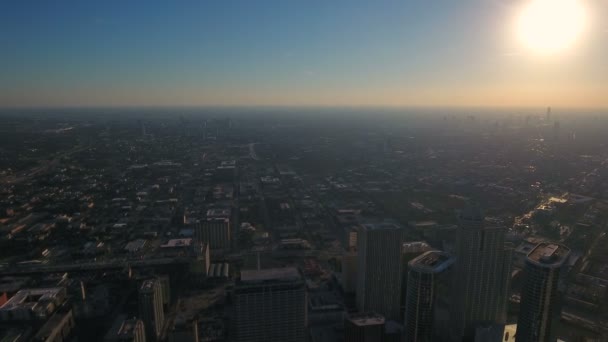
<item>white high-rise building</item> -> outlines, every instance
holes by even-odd
[[[452,327],[452,336],[455,341],[469,340],[474,337],[476,327],[494,323],[504,324],[506,319],[506,312],[511,264],[510,250],[505,247],[505,229],[501,227],[486,227],[484,223],[484,216],[478,206],[469,204],[460,214],[457,233],[456,254],[456,262],[454,266],[454,285],[451,297],[452,303],[451,317]]]

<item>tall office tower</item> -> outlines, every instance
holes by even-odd
[[[479,207],[475,205],[470,204],[460,213],[457,231],[456,252],[456,261],[453,274],[454,291],[451,296],[451,305],[452,339],[457,341],[473,339],[477,326],[495,323],[504,324],[511,265],[511,260],[504,241],[505,232],[503,227],[486,227],[484,223],[484,217]]]
[[[561,269],[569,257],[570,251],[567,247],[554,243],[541,243],[528,254],[524,270],[524,280],[521,295],[521,299],[516,338],[516,342],[556,342],[555,328],[559,321],[560,315],[560,299],[558,291],[558,285]]]
[[[156,341],[161,334],[164,322],[163,299],[163,295],[161,283],[158,279],[148,279],[143,282],[139,290],[139,313],[141,318],[144,323],[147,338],[152,341]]]
[[[296,268],[279,268],[277,269],[251,270],[241,270],[241,275],[234,288],[234,330],[235,342],[304,342],[307,322],[306,291],[304,280]]]
[[[385,328],[385,319],[383,316],[373,313],[360,313],[352,316],[345,321],[344,326],[344,342],[373,342],[382,341]]]
[[[357,300],[357,307],[360,312],[376,312],[391,320],[400,320],[401,282],[401,251],[403,239],[403,229],[396,224],[384,223],[377,224],[361,224],[358,235],[357,286],[356,294]]]
[[[197,223],[196,230],[196,236],[198,241],[209,244],[209,248],[213,251],[225,252],[230,250],[231,245],[230,220],[226,217],[208,219]]]
[[[347,294],[353,294],[356,292],[357,280],[357,251],[346,251],[342,257],[342,285],[343,291]]]
[[[428,251],[408,263],[408,270],[405,318],[405,334],[407,342],[428,342],[440,339],[444,337],[437,333],[445,326],[448,325],[448,321],[438,322],[435,326],[436,315],[435,311],[437,303],[438,292],[440,292],[440,282],[446,283],[445,279],[448,271],[455,259],[446,253],[438,251]]]
[[[104,342],[146,342],[145,329],[144,324],[141,320],[133,318],[134,319],[127,319],[123,316],[117,319],[108,333],[104,338]]]

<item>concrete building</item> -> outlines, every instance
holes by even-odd
[[[401,273],[401,253],[403,238],[403,229],[396,224],[384,223],[377,224],[365,224],[361,225],[358,235],[357,289],[356,294],[358,312],[375,312],[382,315],[387,319],[400,320],[401,284],[402,280]]]
[[[448,271],[455,259],[446,253],[437,251],[429,251],[410,261],[408,265],[408,280],[406,299],[405,322],[405,331],[406,341],[428,342],[438,340],[446,335],[439,334],[441,329],[448,325],[448,321],[436,322],[435,307],[436,309],[438,292],[440,287],[438,282],[445,281]]]
[[[458,341],[465,339],[470,340],[474,338],[476,327],[493,323],[504,324],[506,319],[506,307],[507,303],[511,264],[511,250],[505,247],[505,230],[501,227],[486,227],[484,223],[484,216],[478,206],[469,204],[459,215],[459,223],[457,231],[456,254],[457,259],[454,268],[451,318],[452,326],[452,339]]]
[[[278,268],[276,269],[254,270],[243,270],[234,287],[234,332],[235,342],[301,342],[305,340],[307,321],[307,298],[304,280],[296,268]]]
[[[373,342],[382,341],[385,329],[385,318],[380,315],[372,313],[363,313],[354,315],[347,319],[344,324],[344,342]]]
[[[208,244],[212,252],[225,252],[230,250],[231,244],[230,221],[228,217],[218,217],[201,221],[197,223],[195,234],[199,242],[208,243]]]
[[[357,245],[357,240],[358,228],[356,227],[349,227],[346,232],[345,249],[348,251],[356,251]]]
[[[520,312],[518,318],[516,342],[556,342],[555,332],[560,316],[560,295],[558,289],[560,273],[570,254],[570,249],[562,245],[554,243],[541,243],[528,254],[524,271],[524,279],[521,294]]]
[[[143,282],[139,290],[139,314],[145,326],[145,333],[149,341],[156,341],[161,335],[164,322],[163,299],[163,294],[161,282],[157,279],[148,279]]]
[[[357,252],[353,251],[346,251],[342,258],[342,285],[343,291],[347,294],[352,294],[356,293],[357,281]]]

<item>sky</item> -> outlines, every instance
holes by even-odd
[[[578,0],[587,12],[584,32],[569,49],[550,55],[537,54],[516,38],[516,18],[529,0],[372,0],[118,0],[91,1],[85,0],[5,0],[0,3],[0,107],[159,106],[410,106],[575,107],[608,108],[608,0]]]

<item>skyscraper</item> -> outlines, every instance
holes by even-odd
[[[357,251],[346,251],[342,257],[342,283],[343,291],[347,294],[352,294],[356,293],[357,279]]]
[[[239,279],[235,285],[234,292],[234,324],[235,342],[304,342],[307,322],[306,301],[306,292],[304,280],[296,268],[279,268],[277,269],[253,270],[243,270]]]
[[[524,270],[524,280],[521,295],[521,301],[516,338],[516,342],[556,342],[555,328],[560,316],[560,300],[558,290],[558,283],[560,275],[560,271],[568,258],[571,251],[566,247],[555,243],[541,243],[528,254]]]
[[[403,239],[403,229],[396,224],[384,223],[361,225],[358,235],[357,278],[357,307],[360,312],[376,312],[392,320],[400,320],[401,280],[401,251]]]
[[[435,313],[436,301],[438,293],[438,286],[442,276],[447,276],[447,271],[454,262],[454,259],[445,252],[435,251],[428,251],[408,263],[408,269],[405,320],[406,342],[428,342],[436,340],[438,329],[448,324],[447,321],[435,326],[434,323],[436,318]]]
[[[382,341],[385,329],[385,319],[383,316],[373,313],[360,313],[352,316],[345,321],[344,326],[344,342],[373,342]]]
[[[138,299],[140,317],[144,323],[147,338],[152,341],[156,341],[161,334],[164,322],[163,299],[163,295],[161,283],[158,279],[148,279],[143,282],[139,290],[139,301]]]
[[[424,241],[407,241],[403,243],[401,253],[401,278],[402,276],[401,292],[402,296],[400,306],[400,314],[403,316],[405,312],[406,300],[407,287],[408,267],[408,263],[412,260],[428,251],[433,250],[433,249],[429,244]]]
[[[483,324],[504,323],[506,309],[511,263],[504,240],[505,232],[503,227],[486,227],[484,223],[484,217],[478,205],[468,204],[459,216],[459,225],[457,229],[456,260],[453,273],[454,283],[451,306],[452,338],[457,341],[470,340],[474,337],[476,327]]]

